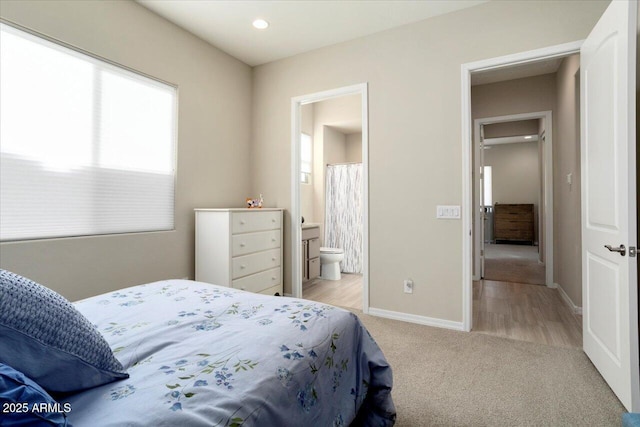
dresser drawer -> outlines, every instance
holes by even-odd
[[[276,295],[277,294],[281,297],[283,292],[282,290],[282,286],[279,284],[269,288],[265,289],[259,292],[261,294],[272,296]]]
[[[281,251],[280,248],[233,258],[232,263],[232,278],[235,279],[280,266],[281,260]]]
[[[533,213],[529,212],[515,213],[517,212],[511,212],[509,213],[506,212],[502,213],[494,214],[494,221],[524,222],[528,223],[533,221]]]
[[[280,268],[276,268],[270,270],[244,277],[240,279],[233,280],[232,285],[233,288],[253,292],[260,292],[264,290],[275,286],[281,284],[281,273]]]
[[[232,223],[232,233],[234,234],[277,229],[281,229],[281,220],[282,214],[278,211],[273,212],[269,211],[255,212],[234,212],[231,219]]]
[[[232,238],[232,256],[244,255],[269,249],[279,248],[281,244],[281,231],[278,230],[271,231],[234,235]]]

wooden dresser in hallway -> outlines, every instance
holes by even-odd
[[[494,207],[494,238],[496,243],[511,242],[525,242],[533,245],[534,241],[534,204],[500,204],[496,203]]]

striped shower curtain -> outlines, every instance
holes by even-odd
[[[362,163],[327,165],[325,192],[325,209],[324,246],[343,249],[345,256],[341,264],[341,271],[347,273],[362,273],[363,230],[362,217]]]

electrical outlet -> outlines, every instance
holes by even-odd
[[[404,293],[413,293],[413,282],[411,279],[408,279],[404,280]]]

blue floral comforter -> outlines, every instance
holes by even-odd
[[[392,426],[395,419],[395,410],[391,398],[392,372],[380,349],[356,316],[345,310],[305,300],[259,295],[192,281],[170,280],[134,287],[76,302],[76,307],[97,326],[129,373],[130,378],[91,389],[67,398],[73,407],[68,419],[74,426],[149,426],[153,425],[186,426]]]

